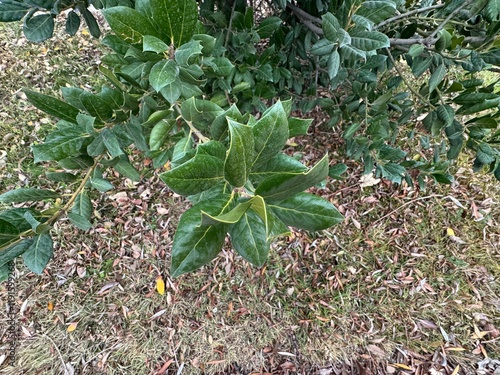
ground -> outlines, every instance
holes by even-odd
[[[327,131],[320,111],[303,115],[316,118],[310,135],[295,140],[289,151],[313,160],[328,151],[333,164],[346,161],[349,168],[344,180],[329,180],[324,188],[313,191],[332,201],[346,217],[344,222],[322,233],[295,232],[277,242],[264,269],[252,268],[231,250],[229,242],[218,258],[195,273],[173,279],[169,277],[170,249],[176,223],[187,203],[167,189],[145,158],[134,157],[144,177],[140,184],[109,175],[117,189],[94,197],[94,228],[83,233],[62,220],[56,226],[55,256],[41,277],[29,272],[19,259],[15,265],[15,301],[20,310],[18,320],[20,330],[15,367],[9,366],[9,344],[5,336],[7,284],[0,285],[1,374],[322,374],[492,374],[499,358],[500,317],[500,185],[488,175],[472,173],[465,159],[455,166],[457,181],[450,186],[430,184],[424,191],[382,182],[361,188],[361,165],[344,160],[335,129]],[[84,32],[71,39],[61,33],[47,43],[34,45],[23,40],[18,26],[1,24],[0,110],[0,160],[0,191],[37,184],[65,189],[43,177],[49,165],[33,165],[27,147],[41,141],[54,120],[33,109],[20,90],[24,86],[58,96],[58,87],[68,84],[89,88],[100,81],[96,70],[102,53],[98,43]],[[158,276],[165,281],[165,293],[160,295],[155,287]]]

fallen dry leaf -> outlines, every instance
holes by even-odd
[[[73,322],[71,323],[70,323],[67,329],[68,334],[69,333],[75,331],[77,327],[78,323],[79,322]]]
[[[156,279],[156,288],[157,292],[161,295],[164,295],[165,293],[165,284],[163,279],[162,276],[158,276]]]

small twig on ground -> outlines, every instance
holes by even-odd
[[[396,212],[407,206],[419,201],[430,199],[432,198],[443,197],[443,195],[441,194],[435,194],[427,196],[416,198],[403,204],[389,213],[376,220],[372,223],[372,225],[377,223],[381,221],[390,216]]]

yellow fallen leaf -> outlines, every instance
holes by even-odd
[[[447,228],[447,235],[451,237],[451,236],[455,236],[455,233],[453,229],[451,228]]]
[[[451,375],[457,375],[460,369],[460,367],[458,364]]]
[[[53,305],[52,301],[49,301],[47,305],[47,309],[50,311],[53,311],[54,306]]]
[[[162,277],[160,276],[159,275],[156,279],[156,288],[157,292],[161,295],[164,295],[165,291],[165,284]]]
[[[73,322],[71,323],[70,323],[67,329],[68,334],[69,333],[75,331],[75,330],[77,326],[78,322]]]
[[[391,366],[396,367],[403,369],[412,371],[413,369],[410,367],[406,365],[398,363],[395,363],[391,364]]]

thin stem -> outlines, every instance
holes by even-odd
[[[202,143],[205,143],[209,141],[209,139],[202,134],[193,124],[192,122],[187,120],[183,118],[183,121],[187,124],[191,131],[191,132],[195,134]],[[181,119],[182,117],[182,115],[181,110],[177,104],[174,106],[176,110],[180,115]]]
[[[387,52],[390,59],[399,75],[402,79],[405,84],[411,92],[429,106],[432,110],[436,110],[435,106],[430,103],[411,86],[404,76],[402,71],[399,68],[396,62],[389,49],[390,48],[385,48],[386,52]]]
[[[237,1],[234,1],[232,7],[231,14],[228,27],[224,45],[224,49],[225,47],[227,50],[227,46],[229,41],[229,37],[232,29],[232,25],[233,19],[234,14]]]
[[[398,15],[383,21],[373,27],[376,29],[384,26],[390,23],[409,16],[416,14],[425,12],[429,10],[436,9],[440,8],[445,6],[445,4],[437,4],[439,5],[435,5],[423,8],[417,9],[401,14]]]

